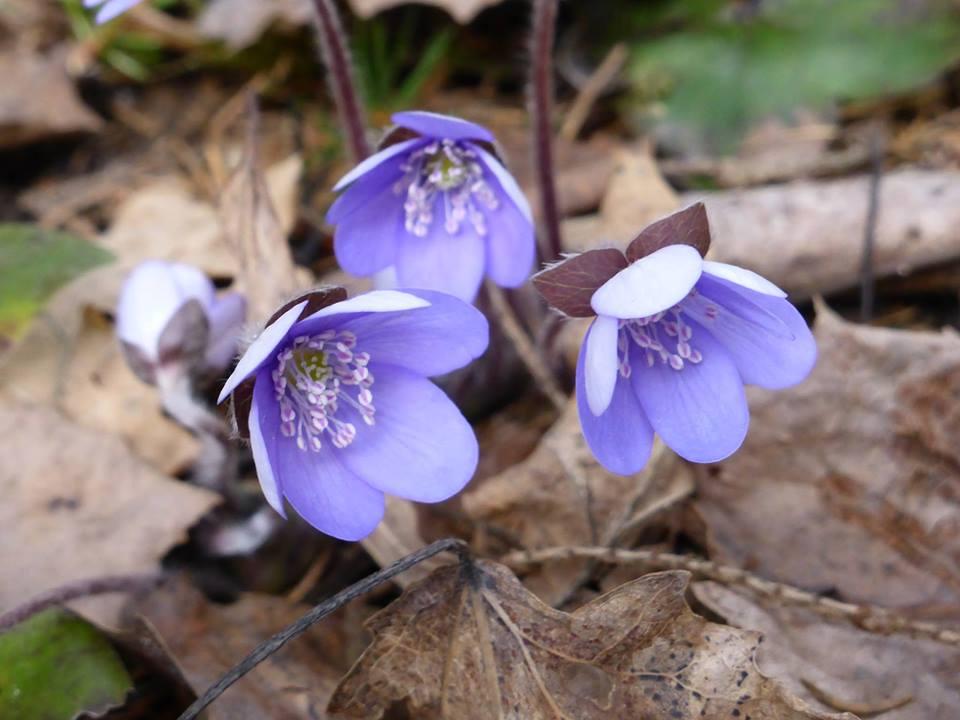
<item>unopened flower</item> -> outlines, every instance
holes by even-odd
[[[336,227],[334,247],[339,265],[354,275],[369,276],[393,265],[398,286],[438,290],[472,302],[485,274],[500,286],[515,287],[526,281],[533,265],[535,245],[531,211],[515,180],[495,156],[494,138],[486,128],[457,118],[426,112],[401,112],[392,117],[397,126],[386,138],[386,147],[354,168],[334,188],[344,191],[331,208],[326,219]]]
[[[473,431],[452,401],[426,377],[446,373],[464,366],[484,352],[488,341],[488,324],[479,311],[454,297],[430,291],[374,291],[348,300],[342,287],[313,293],[282,308],[247,350],[220,394],[220,402],[232,393],[240,431],[248,433],[261,486],[270,506],[284,516],[284,497],[305,520],[324,533],[346,540],[360,540],[374,529],[384,514],[385,493],[421,502],[439,502],[462,490],[475,471],[479,449]]]
[[[87,8],[98,8],[96,16],[96,22],[100,24],[108,22],[143,1],[141,0],[84,0],[83,5]]]
[[[246,304],[244,298],[235,292],[218,297],[213,283],[201,270],[189,265],[156,260],[143,262],[134,268],[124,282],[117,307],[117,332],[129,364],[140,378],[149,383],[155,383],[157,370],[162,367],[178,364],[195,373],[220,371],[228,365],[236,353],[236,341],[245,318]]]
[[[706,213],[700,203],[647,227],[630,245],[625,254],[615,249],[593,250],[568,259],[534,276],[534,284],[551,304],[568,315],[582,317],[596,316],[585,337],[578,360],[576,381],[579,417],[586,440],[599,462],[609,470],[626,475],[640,470],[648,461],[655,431],[677,454],[693,462],[716,462],[737,451],[745,438],[750,419],[743,384],[778,390],[795,384],[807,377],[816,360],[816,344],[804,320],[779,288],[755,273],[735,266],[704,260],[710,239]]]

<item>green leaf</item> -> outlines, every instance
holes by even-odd
[[[47,230],[28,224],[0,224],[0,336],[17,337],[54,291],[75,277],[113,259],[109,253],[82,239],[67,233]]]
[[[82,713],[100,714],[113,707],[122,705],[132,685],[131,678],[110,642],[93,626],[71,612],[59,609],[52,609],[34,616],[0,635],[0,718],[16,718],[20,720],[72,720]]]
[[[837,101],[865,99],[908,90],[928,82],[960,58],[960,16],[947,3],[931,0],[911,9],[898,0],[783,0],[762,5],[763,10],[753,17],[736,19],[730,12],[720,12],[707,19],[692,18],[684,30],[637,44],[631,67],[636,100],[662,102],[662,120],[684,130],[689,137],[715,149],[730,150],[752,123],[771,116],[788,117],[796,109],[824,110]]]

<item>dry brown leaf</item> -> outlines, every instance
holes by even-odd
[[[185,540],[187,529],[220,501],[214,493],[167,478],[144,463],[116,437],[80,427],[51,409],[4,401],[0,406],[0,455],[3,459],[3,470],[0,474],[0,525],[3,529],[3,541],[0,545],[0,613],[35,595],[71,581],[113,574],[156,571],[158,561],[175,543]],[[99,598],[81,602],[77,608],[93,619],[108,625],[113,624],[117,607],[113,599]]]
[[[173,662],[196,693],[202,693],[262,641],[303,615],[309,608],[273,596],[246,594],[230,605],[212,604],[184,578],[179,578],[145,598],[139,598],[127,608],[127,612],[147,625],[162,641]],[[338,681],[360,650],[356,645],[363,640],[361,608],[351,606],[308,631],[247,674],[206,711],[210,720],[319,720],[327,717],[325,707]]]
[[[36,53],[23,46],[13,46],[0,51],[0,74],[3,78],[3,87],[0,93],[0,148],[6,148],[40,140],[46,140],[73,133],[96,132],[102,127],[102,120],[82,103],[65,68],[65,53],[62,48]]]
[[[954,720],[960,707],[960,652],[957,648],[900,635],[886,636],[871,634],[849,624],[831,622],[807,609],[795,607],[772,607],[752,599],[743,593],[714,583],[696,583],[693,588],[696,597],[713,611],[737,627],[763,632],[764,642],[756,656],[759,668],[814,706],[846,705],[847,709],[887,720]],[[817,702],[817,695],[831,702]]]
[[[846,323],[821,307],[815,328],[821,355],[813,374],[798,387],[777,393],[751,390],[752,428],[742,449],[726,461],[707,468],[700,480],[697,506],[706,522],[711,557],[722,563],[746,567],[772,579],[816,591],[835,591],[845,600],[895,607],[939,606],[956,616],[960,595],[960,461],[955,438],[960,437],[960,418],[954,409],[960,396],[960,339],[955,332],[934,333],[878,329]]]
[[[221,40],[232,49],[242,49],[252,44],[274,23],[280,23],[297,28],[308,23],[312,15],[312,8],[310,0],[213,0],[205,8],[197,22],[199,32],[206,37]]]
[[[503,0],[418,0],[414,3],[409,0],[349,0],[349,4],[355,13],[363,18],[368,18],[382,11],[396,6],[408,4],[424,4],[438,7],[446,11],[460,24],[468,24],[482,9],[499,4]]]
[[[652,458],[644,470],[632,476],[620,476],[607,472],[594,459],[582,436],[575,401],[571,401],[563,415],[544,436],[536,450],[525,460],[462,494],[463,508],[469,517],[507,533],[526,549],[574,545],[602,545],[629,541],[633,536],[625,536],[636,517],[667,495],[679,500],[692,491],[693,485],[688,469],[658,441],[655,445]],[[580,581],[587,563],[581,559],[547,564],[524,579],[529,588],[552,605],[564,600]]]
[[[756,634],[710,623],[694,614],[683,599],[689,576],[681,571],[652,574],[626,584],[569,614],[554,610],[533,596],[506,568],[487,561],[443,567],[368,621],[374,640],[336,690],[328,711],[336,717],[378,718],[390,708],[407,709],[409,717],[432,718],[538,720],[609,718],[728,718],[794,720],[837,717],[813,712],[758,672],[753,659],[760,638]]]

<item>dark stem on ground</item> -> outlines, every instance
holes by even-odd
[[[533,0],[533,14],[531,54],[530,102],[534,137],[533,142],[535,164],[544,230],[542,234],[541,253],[543,262],[553,262],[558,260],[562,251],[559,216],[554,172],[552,115],[553,101],[553,50],[558,0]]]
[[[865,225],[861,270],[861,284],[860,303],[861,321],[866,323],[872,320],[875,301],[875,284],[874,261],[875,235],[879,211],[880,187],[883,169],[884,153],[884,129],[878,124],[872,130],[870,141],[871,167],[867,213]]]
[[[332,94],[336,105],[341,125],[345,135],[353,161],[357,164],[371,154],[366,137],[366,125],[363,109],[356,88],[354,71],[345,34],[333,0],[313,0],[318,41],[327,70]]]
[[[74,582],[48,591],[5,613],[0,616],[0,632],[5,631],[36,614],[52,607],[62,605],[71,601],[89,596],[112,593],[129,593],[149,590],[160,584],[164,578],[160,573],[134,575],[108,576]]]
[[[403,572],[432,557],[446,551],[456,552],[464,562],[469,560],[469,554],[465,544],[459,539],[445,539],[436,542],[404,557],[387,567],[361,580],[316,606],[308,613],[260,645],[212,686],[181,715],[178,720],[193,720],[230,686],[282,647],[285,643],[299,636],[313,625],[353,600]]]

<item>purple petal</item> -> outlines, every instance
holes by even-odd
[[[419,145],[425,144],[422,139],[412,139],[391,146],[363,160],[337,182],[333,188],[334,192],[338,192],[363,176],[378,168],[389,160],[396,158],[397,162],[402,162],[403,158],[397,158],[412,151]]]
[[[724,459],[739,448],[747,433],[749,414],[741,377],[732,358],[717,340],[694,321],[686,320],[693,331],[691,345],[701,353],[703,360],[697,364],[686,362],[682,370],[676,371],[658,358],[648,367],[645,352],[634,346],[631,353],[632,379],[634,390],[649,421],[665,443],[679,455],[693,462],[714,462]]]
[[[334,249],[338,264],[347,272],[357,276],[369,276],[395,263],[398,246],[405,235],[404,222],[403,200],[393,192],[394,179],[386,183],[375,193],[367,194],[367,183],[362,182],[348,188],[328,214],[328,221],[336,223],[334,238]],[[357,208],[349,213],[337,212],[337,203],[351,202]],[[334,216],[340,217],[338,221],[333,220]]]
[[[345,466],[352,472],[377,489],[389,494],[421,502],[437,502],[447,499],[461,490],[475,473],[478,457],[478,446],[472,428],[449,398],[431,382],[407,370],[379,363],[370,363],[370,370],[376,380],[371,388],[376,409],[375,426],[360,428],[355,442],[339,452]]]
[[[412,370],[422,376],[440,375],[462,367],[483,354],[488,344],[489,330],[487,320],[475,307],[451,296],[431,291],[412,291],[408,293],[423,298],[430,303],[429,307],[399,312],[359,316],[342,323],[339,328],[356,333],[358,349],[370,354],[373,362],[382,362]]]
[[[327,211],[326,220],[329,224],[338,226],[353,214],[364,209],[372,202],[384,203],[391,197],[401,219],[404,196],[394,193],[394,186],[405,176],[401,167],[406,160],[406,156],[391,158],[372,171],[358,179],[342,192]]]
[[[316,319],[340,315],[347,315],[361,313],[388,313],[429,307],[430,303],[426,298],[414,293],[396,290],[376,290],[360,294],[354,297],[325,307],[305,318],[304,322]]]
[[[286,519],[286,514],[283,506],[282,491],[274,471],[276,452],[276,443],[279,436],[280,419],[278,406],[273,394],[273,388],[269,373],[262,372],[255,383],[248,423],[251,447],[259,481],[264,496],[272,508]]]
[[[208,312],[210,327],[209,343],[206,355],[206,362],[210,367],[220,369],[229,365],[237,351],[237,341],[246,316],[246,300],[244,296],[238,293],[229,293],[216,299]]]
[[[584,339],[584,390],[591,413],[595,416],[601,415],[610,404],[619,374],[618,344],[619,324],[618,319],[599,316],[593,322]]]
[[[141,0],[108,0],[97,13],[96,20],[97,24],[103,24],[113,19],[138,4]]]
[[[702,295],[714,303],[720,309],[715,318],[697,318],[699,322],[717,338],[735,362],[744,383],[756,385],[769,389],[781,389],[797,384],[807,377],[815,364],[817,356],[816,342],[803,317],[786,299],[751,290],[723,279],[704,276],[697,286]]]
[[[371,533],[383,517],[385,506],[384,494],[367,484],[343,465],[341,452],[327,441],[319,452],[298,449],[294,439],[280,436],[277,440],[275,472],[280,479],[285,498],[301,517],[321,532],[343,540],[354,541],[362,539]]]
[[[402,287],[434,290],[451,294],[467,302],[472,302],[476,295],[482,279],[485,266],[485,242],[474,230],[469,222],[464,222],[453,236],[447,232],[444,226],[442,198],[437,198],[433,221],[426,236],[421,238],[405,232],[400,242],[395,262],[398,283]]]
[[[533,218],[531,209],[527,199],[514,177],[497,158],[480,146],[470,143],[470,147],[479,154],[485,167],[494,175],[499,186],[532,226]]]
[[[774,284],[755,272],[733,265],[711,261],[703,261],[703,272],[712,276],[760,293],[781,298],[785,298],[788,294]]]
[[[496,284],[506,287],[518,287],[528,280],[534,265],[536,251],[534,226],[522,210],[517,208],[515,203],[494,187],[494,192],[499,195],[501,203],[498,209],[485,211],[487,230],[486,240],[487,252],[487,273]]]
[[[308,301],[304,301],[289,309],[273,323],[267,326],[248,348],[239,361],[235,369],[225,383],[218,398],[218,405],[248,377],[258,370],[270,357],[284,340],[290,330],[297,321]]]
[[[678,303],[687,296],[701,275],[703,260],[695,248],[685,245],[670,245],[636,261],[612,277],[595,292],[591,299],[591,306],[597,314],[624,319],[645,318],[667,309]]]
[[[468,140],[473,139],[493,143],[496,139],[487,129],[479,125],[456,117],[425,111],[407,111],[393,114],[391,118],[394,124],[407,128],[428,137],[443,139],[460,140]]]
[[[586,342],[581,348],[577,368],[576,389],[578,413],[582,430],[587,443],[599,463],[610,472],[625,475],[629,475],[640,471],[648,461],[652,448],[654,432],[637,399],[629,380],[618,375],[611,402],[603,414],[595,417],[587,405],[584,374]]]

